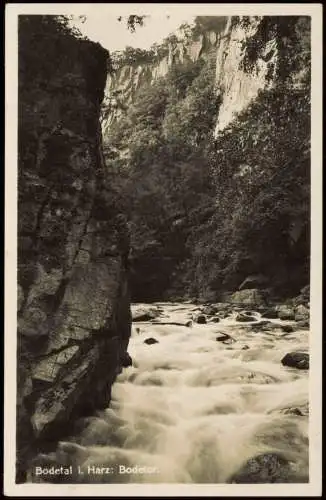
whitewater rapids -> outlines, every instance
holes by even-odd
[[[263,332],[251,328],[252,323],[241,324],[235,320],[235,311],[229,318],[221,319],[219,323],[208,322],[204,324],[193,323],[192,327],[144,322],[134,323],[128,351],[133,359],[133,366],[124,369],[115,382],[109,407],[91,417],[80,419],[76,424],[76,433],[67,441],[58,443],[56,451],[42,458],[50,463],[72,468],[73,474],[56,478],[56,482],[98,483],[230,483],[248,460],[263,454],[271,454],[281,457],[289,464],[291,472],[286,482],[308,482],[308,371],[282,366],[281,360],[287,352],[308,350],[309,331],[297,329],[292,333],[285,333],[279,328]],[[163,314],[154,323],[187,323],[199,309],[194,304],[159,303],[153,305],[161,308]],[[215,339],[222,333],[230,334],[233,340],[223,343]],[[151,336],[157,343],[148,345],[143,341]],[[286,325],[287,321],[269,320]],[[261,314],[254,313],[257,321]],[[51,480],[43,476],[42,481]]]

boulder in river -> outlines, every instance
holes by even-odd
[[[269,308],[262,313],[262,318],[273,319],[279,318],[278,317],[278,313],[276,309],[271,307],[272,308]]]
[[[218,317],[221,319],[223,319],[228,317],[232,314],[231,313],[226,311],[222,311],[218,313]]]
[[[231,303],[240,305],[249,306],[253,307],[265,304],[266,303],[265,294],[261,290],[254,288],[250,289],[243,289],[232,294],[230,298]]]
[[[308,320],[310,316],[310,312],[309,309],[302,304],[298,306],[297,306],[295,310],[295,318],[293,318],[297,321],[301,321]]]
[[[145,343],[149,345],[155,344],[160,342],[156,339],[151,337],[146,339],[145,338],[144,343]]]
[[[268,332],[270,331],[279,329],[280,326],[277,324],[267,320],[262,320],[250,325],[251,329],[255,332]]]
[[[206,316],[202,314],[199,314],[195,319],[195,321],[199,324],[206,324],[207,320],[206,322]]]
[[[220,318],[217,316],[215,317],[214,317],[209,321],[216,323],[220,322]]]
[[[216,337],[216,341],[223,342],[228,341],[235,342],[235,339],[234,339],[229,335],[225,333],[222,333]]]
[[[281,363],[285,366],[291,367],[299,369],[309,369],[309,354],[304,352],[296,351],[294,352],[287,353],[283,358],[282,357]]]
[[[296,474],[290,462],[285,458],[275,453],[265,453],[249,459],[240,470],[233,475],[229,482],[232,483],[242,484],[273,483],[283,483],[296,482]],[[297,480],[297,482],[304,482],[301,480]]]
[[[247,322],[256,321],[256,319],[255,317],[248,314],[243,313],[239,313],[236,317],[235,320],[239,322]]]
[[[293,326],[288,324],[286,325],[280,325],[282,331],[288,333],[292,333],[294,330]]]
[[[156,318],[160,315],[161,311],[158,308],[148,307],[142,305],[140,306],[132,306],[132,321],[135,322],[144,321],[148,321],[152,320]]]
[[[202,312],[204,315],[211,316],[215,315],[218,311],[218,307],[211,305],[209,305],[202,309]]]
[[[291,306],[284,305],[282,305],[277,308],[278,317],[282,320],[294,320],[295,318],[295,314],[293,308],[289,307]]]
[[[301,328],[302,329],[309,329],[310,325],[309,320],[299,320],[301,321],[297,321],[296,326]]]
[[[308,416],[309,414],[309,409],[307,404],[307,408],[294,407],[286,408],[282,409],[281,412],[282,413],[286,415],[304,416]]]

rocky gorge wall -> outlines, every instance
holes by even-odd
[[[166,76],[172,66],[181,64],[188,60],[194,62],[201,58],[206,58],[208,53],[217,49],[220,37],[218,33],[213,30],[209,30],[201,33],[194,39],[183,40],[168,43],[166,49],[167,54],[160,58],[145,62],[136,62],[121,65],[116,71],[108,75],[102,107],[102,117],[101,119],[104,142],[112,126],[119,119],[126,108],[131,105],[138,91],[144,87],[151,84],[158,79]]]
[[[202,25],[200,35],[189,28],[187,37],[183,41],[163,42],[158,51],[128,48],[114,60],[119,69],[108,79],[101,116],[105,159],[123,180],[116,183],[128,210],[131,223],[131,283],[133,296],[139,301],[173,297],[199,297],[214,297],[222,291],[234,292],[246,278],[259,274],[264,275],[278,297],[295,296],[309,281],[310,141],[310,18],[303,16],[233,16],[215,32]],[[148,206],[149,196],[152,206],[163,207],[154,218]],[[148,281],[152,282],[155,295],[149,293]]]
[[[212,29],[204,30],[200,33],[167,45],[167,54],[163,57],[145,63],[137,62],[121,65],[112,75],[108,75],[102,109],[102,128],[105,140],[110,128],[133,101],[136,94],[143,87],[166,75],[171,68],[181,64],[187,60],[196,61],[202,58],[206,58],[208,53],[216,52],[216,78],[215,82],[216,92],[220,99],[220,104],[216,117],[216,127],[212,132],[215,136],[232,122],[238,114],[245,110],[257,97],[260,91],[271,89],[278,79],[281,68],[285,61],[281,48],[288,34],[286,29],[282,34],[274,26],[279,23],[280,17],[248,16],[229,16],[224,24],[220,24],[216,30]],[[298,87],[309,71],[308,67],[302,64],[299,71],[293,71],[293,84]],[[302,37],[306,36],[304,27],[301,33]],[[287,70],[291,72],[291,63]],[[283,17],[285,26],[287,21]]]
[[[309,80],[310,76],[310,22],[308,17],[264,16],[238,16],[229,18],[226,27],[220,38],[220,42],[217,48],[216,71],[216,90],[221,99],[215,131],[215,136],[226,127],[257,98],[260,92],[264,90],[270,90],[281,82],[286,84],[293,89],[298,89]]]
[[[278,53],[277,46],[277,40],[270,33],[266,33],[266,38],[261,48],[260,56],[253,63],[250,71],[246,71],[243,63],[250,47],[250,42],[252,38],[257,32],[262,21],[263,17],[250,17],[243,23],[243,16],[236,22],[230,17],[224,32],[221,37],[217,51],[216,68],[216,88],[218,93],[221,97],[221,104],[218,113],[215,134],[216,135],[234,120],[236,114],[244,110],[257,96],[260,90],[270,87],[275,80]]]
[[[110,189],[105,182],[105,170],[101,148],[102,137],[99,123],[100,109],[106,78],[107,52],[97,44],[75,38],[61,30],[49,17],[42,16],[20,17],[19,32],[19,148],[18,173],[18,275],[17,458],[16,482],[25,481],[27,469],[36,453],[64,434],[70,421],[75,417],[108,404],[111,386],[117,375],[128,361],[127,350],[131,326],[130,303],[127,279],[128,237],[123,216],[116,210]]]

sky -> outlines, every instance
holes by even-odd
[[[194,15],[187,15],[186,11],[182,14],[174,14],[168,17],[166,14],[153,15],[145,19],[144,26],[137,26],[134,34],[127,29],[126,20],[126,16],[120,23],[117,19],[117,15],[104,15],[100,12],[87,15],[86,21],[83,24],[76,15],[72,24],[80,29],[80,31],[90,39],[101,44],[105,48],[111,52],[119,50],[123,50],[126,46],[148,49],[154,43],[159,43],[166,37],[177,29],[182,24],[186,22],[191,24],[194,19]]]

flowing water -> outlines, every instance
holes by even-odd
[[[217,323],[210,322],[188,326],[173,325],[167,323],[186,323],[198,310],[194,304],[159,303],[153,305],[161,308],[163,314],[153,322],[134,322],[128,351],[133,359],[133,366],[123,369],[112,389],[112,399],[108,408],[76,423],[76,433],[67,441],[58,443],[57,451],[46,456],[57,465],[73,466],[73,474],[56,481],[87,483],[207,483],[250,482],[258,462],[252,461],[250,475],[247,468],[241,476],[235,476],[251,458],[261,456],[259,463],[275,469],[280,482],[308,482],[308,371],[283,366],[280,361],[286,353],[298,350],[308,352],[309,331],[301,330],[285,334],[279,326],[287,321],[269,320],[279,324],[269,332],[252,328],[252,323],[241,324],[235,320],[235,313]],[[223,342],[215,340],[223,331],[233,337]],[[143,341],[151,336],[159,342],[148,345]],[[253,481],[264,482],[264,471]],[[257,321],[260,315],[254,312]]]

